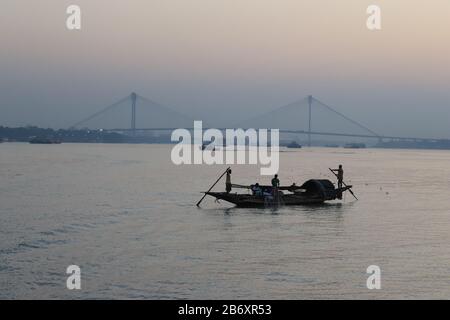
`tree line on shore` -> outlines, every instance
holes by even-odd
[[[85,129],[63,129],[41,128],[35,126],[17,127],[12,128],[0,126],[0,141],[21,142],[28,142],[34,138],[47,139],[63,142],[86,143],[166,143],[170,141],[170,137],[163,136],[151,137],[134,137],[120,133],[107,131],[99,129],[95,130]]]

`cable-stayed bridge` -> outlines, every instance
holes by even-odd
[[[194,120],[187,116],[159,103],[139,95],[133,92],[129,95],[98,111],[79,121],[71,126],[72,129],[78,128],[99,129],[114,131],[130,132],[134,134],[139,131],[146,130],[153,130],[157,127],[164,128],[182,128],[192,126]]]
[[[312,136],[342,137],[372,139],[376,139],[381,142],[386,140],[395,141],[428,142],[444,142],[448,143],[448,139],[442,139],[396,136],[377,133],[360,122],[345,115],[329,105],[324,103],[310,95],[297,101],[232,125],[227,129],[238,128],[256,128],[279,129],[280,133],[303,135],[307,136],[308,145],[311,146]],[[72,125],[72,129],[78,128],[99,129],[127,134],[134,136],[139,133],[145,132],[170,131],[180,128],[192,130],[194,121],[199,119],[194,119],[171,108],[139,95],[133,92],[129,95]],[[208,129],[207,122],[203,121],[204,130]],[[223,130],[228,128],[217,128]]]

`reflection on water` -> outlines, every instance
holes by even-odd
[[[349,195],[341,202],[336,201],[321,205],[259,209],[240,209],[207,197],[199,209],[195,205],[202,194],[225,168],[221,166],[175,166],[170,164],[170,146],[69,144],[50,146],[5,143],[0,146],[0,298],[143,298],[166,299],[186,298],[237,299],[400,298],[448,298],[450,294],[448,283],[450,259],[450,203],[445,195],[450,186],[450,151],[360,150],[341,152],[336,149],[305,149],[280,153],[280,177],[282,184],[301,183],[311,178],[332,178],[327,168],[343,162],[347,182],[354,185],[359,202]],[[259,177],[259,167],[233,166],[232,182],[242,184],[269,183],[271,177]],[[80,265],[82,272],[82,291],[65,290],[66,267],[72,264]],[[383,288],[379,291],[366,289],[366,268],[373,264],[381,266]],[[215,189],[224,189],[220,183]]]

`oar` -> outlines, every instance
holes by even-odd
[[[205,194],[198,202],[196,205],[199,207],[200,204],[206,196],[208,192],[210,192],[213,188],[220,180],[228,171],[230,168],[229,166],[226,170],[217,180],[210,188]]]
[[[358,199],[351,189],[349,188],[348,190],[353,196],[357,201]],[[337,178],[338,176],[330,167],[329,169]],[[345,182],[342,181],[343,185],[347,187],[347,184],[346,186]]]

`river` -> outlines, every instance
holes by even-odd
[[[346,182],[353,185],[358,202],[348,193],[343,200],[320,206],[284,207],[276,209],[239,209],[207,197],[199,209],[194,204],[224,170],[226,166],[190,165],[175,166],[170,160],[171,145],[83,144],[35,145],[20,143],[2,143],[0,147],[0,298],[5,299],[355,299],[397,299],[450,298],[450,151],[317,148],[280,151],[280,179],[282,184],[301,183],[311,178],[334,179],[327,168],[343,163]],[[271,177],[260,176],[259,166],[233,165],[232,181],[240,184],[269,183]],[[81,290],[68,290],[66,269],[70,264],[81,267]],[[381,271],[381,289],[369,290],[366,285],[369,265],[379,266]],[[216,189],[225,189],[223,180]]]

